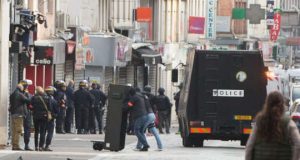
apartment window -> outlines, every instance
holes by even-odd
[[[247,34],[247,20],[245,19],[241,20],[234,20],[234,33],[237,34]],[[235,7],[238,8],[246,8],[247,6],[247,2],[244,0],[236,0],[235,3]]]

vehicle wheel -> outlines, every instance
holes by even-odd
[[[103,150],[103,143],[99,142],[95,142],[93,145],[93,149],[95,150],[99,150],[99,151]]]
[[[184,137],[183,140],[183,146],[186,147],[193,147],[193,143],[191,139],[192,138],[186,137]]]
[[[242,138],[241,141],[240,145],[242,146],[246,146],[247,140],[247,138]]]

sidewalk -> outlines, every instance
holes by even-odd
[[[104,151],[103,154],[99,154],[95,157],[89,160],[138,160],[144,159],[142,160],[194,160],[200,158],[206,160],[242,160],[244,156],[244,147],[240,147],[239,142],[232,142],[210,141],[205,141],[205,148],[184,148],[181,143],[181,139],[180,135],[176,135],[174,133],[167,135],[160,135],[164,146],[164,151],[156,151],[157,147],[155,139],[153,136],[147,138],[150,145],[149,151],[147,152],[133,151],[137,143],[133,143],[126,146],[125,149],[119,152],[108,152]]]

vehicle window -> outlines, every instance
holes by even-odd
[[[299,98],[300,98],[300,87],[295,87],[294,89],[293,87],[292,95],[292,99],[293,101]]]

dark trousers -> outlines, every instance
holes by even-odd
[[[45,135],[47,124],[47,120],[46,118],[44,119],[34,119],[34,123],[35,133],[34,135],[35,145],[36,148],[43,148],[45,141]],[[40,135],[40,139],[39,137]]]
[[[76,128],[79,129],[77,130],[81,132],[83,129],[88,130],[89,128],[89,124],[88,126],[89,122],[88,124],[89,120],[88,118],[89,116],[89,109],[87,107],[84,107],[80,108],[75,108]]]
[[[89,110],[89,114],[88,118],[89,124],[89,129],[91,133],[95,133],[95,127],[96,129],[95,120],[95,115],[94,108],[91,107],[87,110]]]
[[[51,143],[53,137],[54,129],[55,123],[54,125],[54,120],[50,120],[52,121],[48,121],[47,123],[46,134],[47,132],[46,141],[46,147],[50,147],[49,146]]]
[[[102,132],[103,124],[102,125],[103,121],[103,119],[104,109],[103,111],[101,106],[96,106],[94,109],[95,114],[96,118],[98,124],[99,132]]]
[[[64,132],[64,127],[66,115],[66,109],[61,107],[60,106],[58,116],[56,122],[56,131],[57,133],[61,133]]]
[[[166,133],[169,133],[170,127],[170,110],[164,110],[162,111],[158,111],[159,123],[158,127],[160,132],[163,132],[162,129],[164,127],[166,131]]]
[[[25,148],[30,146],[28,146],[30,140],[31,130],[31,121],[32,117],[30,111],[24,118],[23,122],[24,134],[24,140]]]
[[[65,126],[65,130],[68,134],[69,133],[71,132],[71,128],[73,123],[74,113],[74,107],[73,105],[69,105],[66,111]]]

